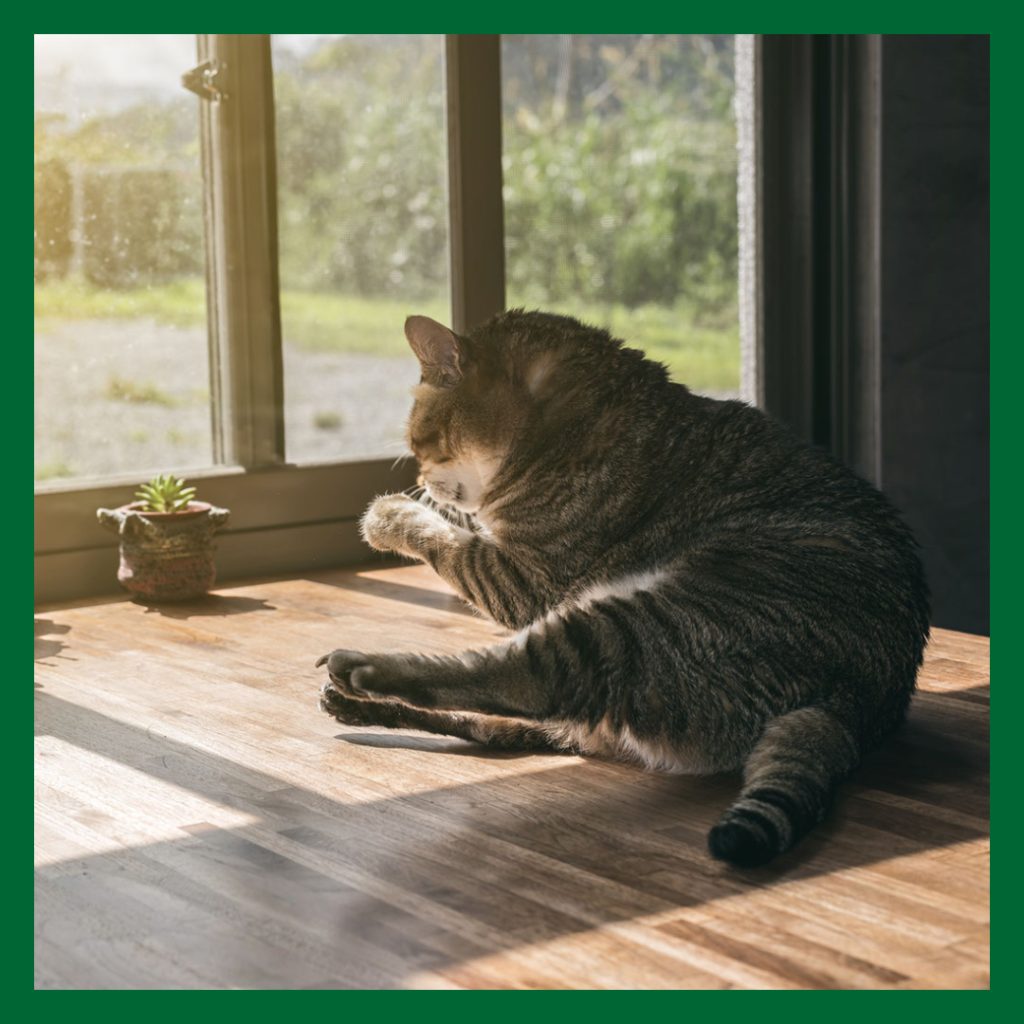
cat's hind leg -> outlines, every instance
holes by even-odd
[[[380,702],[398,700],[416,708],[434,711],[465,712],[523,719],[539,724],[551,716],[546,713],[551,704],[553,680],[549,673],[532,671],[525,653],[512,641],[486,650],[467,652],[459,656],[435,656],[387,652],[369,653],[340,649],[320,658],[316,666],[327,665],[330,684],[345,696]]]
[[[431,711],[412,707],[396,700],[382,701],[359,699],[346,695],[330,680],[321,688],[320,708],[343,724],[364,727],[417,730],[464,739],[483,744],[495,749],[515,751],[553,751],[558,749],[545,731],[525,721],[499,716],[445,711]]]

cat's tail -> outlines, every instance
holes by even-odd
[[[745,764],[743,788],[739,797],[708,834],[709,850],[713,857],[741,867],[762,865],[793,845],[826,815],[837,785],[858,764],[860,751],[856,738],[835,713],[823,707],[807,707],[771,719]]]

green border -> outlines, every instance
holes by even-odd
[[[1016,450],[1024,429],[1015,419],[1024,346],[1023,320],[1008,298],[1022,293],[1022,33],[1012,31],[1022,20],[1009,4],[976,3],[966,7],[949,3],[899,5],[866,0],[841,11],[818,3],[797,3],[784,8],[752,0],[705,6],[518,2],[506,12],[512,27],[550,32],[576,28],[594,29],[733,32],[888,31],[889,33],[941,34],[961,31],[992,35],[992,335],[995,368],[992,417],[993,466],[1021,462]],[[285,17],[250,4],[187,4],[173,8],[101,4],[49,4],[29,18],[32,31],[168,30],[169,23],[240,22],[242,27],[265,29],[252,22],[291,22],[286,28],[345,29],[365,32],[402,26],[403,31],[432,32],[499,28],[493,7],[432,8],[420,3],[290,9]],[[994,634],[1010,635],[1012,616],[1021,603],[1020,556],[1007,541],[1021,518],[1011,504],[1020,489],[993,474],[992,549],[1001,555],[992,567],[992,620]],[[984,1001],[984,1011],[999,1019],[1013,1015],[1015,965],[1011,963],[1023,884],[1016,863],[1001,878],[994,931],[1006,944],[994,943],[995,974],[1004,985],[1004,994],[976,996]],[[7,379],[14,385],[2,410],[12,429],[32,422],[32,355],[30,346],[8,345]],[[17,23],[23,15],[13,4],[6,18],[16,24],[9,30],[9,54],[2,70],[8,121],[15,121],[13,98],[32,80],[32,57],[25,58]],[[22,943],[20,928],[11,929],[14,949],[8,954],[6,971],[13,994],[32,988],[33,951],[29,942]],[[971,994],[958,992],[922,993],[930,1019],[962,1017]],[[78,994],[65,992],[40,994],[22,1009],[16,1001],[9,1012],[31,1013],[40,1021],[69,1011],[68,1000]],[[22,839],[9,840],[4,853],[14,870],[8,874],[15,904],[25,906],[24,918],[32,920],[32,888],[23,895],[18,881]],[[182,1006],[129,992],[132,1009],[143,1005],[148,1022],[177,1019]],[[1020,718],[1009,705],[994,729],[996,761],[1001,757],[1011,786],[1015,765],[1011,753],[1001,753],[1000,736],[1012,745],[1009,731]],[[579,1002],[570,1008],[557,992],[530,996],[530,1013],[541,1018],[580,1011]],[[17,200],[9,204],[9,238],[24,238],[26,246],[31,231],[32,203]],[[667,1009],[667,1000],[686,999],[686,1010],[712,993],[639,993],[645,1011]],[[29,162],[22,171],[14,148],[13,158],[2,162],[9,195],[21,195],[22,182],[28,180]],[[609,993],[602,1011],[615,1018],[635,1010],[633,993]],[[18,776],[31,773],[32,759],[14,742],[3,751]],[[396,995],[390,1009],[406,1013],[423,1013],[420,994]],[[33,479],[32,444],[18,446],[16,476]],[[451,994],[425,994],[432,1002],[426,1012],[457,1016]],[[881,1006],[843,999],[850,1020],[862,1021],[865,1014],[878,1015]],[[32,580],[32,544],[18,542],[17,572]],[[112,1012],[117,995],[99,993],[85,997],[91,1012]],[[245,997],[246,1010],[256,1008],[255,999],[268,999],[263,1005],[270,1014],[281,1007],[280,995],[259,992]],[[27,259],[8,250],[4,255],[10,279],[27,274]],[[457,995],[478,1011],[486,998],[488,1012],[494,1012],[494,998],[474,992]],[[375,992],[345,992],[346,1008],[364,1008]],[[33,316],[28,295],[8,304],[15,310],[15,323]],[[792,995],[775,994],[773,1008],[789,1017],[796,1011]],[[4,519],[21,533],[21,503],[9,504]],[[996,700],[1020,705],[1020,681]],[[588,1018],[598,1011],[595,995],[583,994]],[[746,1016],[754,1009],[748,1001],[729,1009]],[[506,1003],[506,1012],[521,1015],[525,1005]],[[830,997],[829,1015],[846,1016]],[[819,1001],[803,1009],[817,1016],[823,1010]],[[21,921],[23,912],[17,907],[13,920]],[[902,1016],[911,1008],[891,1007]],[[1003,830],[1012,839],[1013,825]],[[196,998],[188,997],[194,1014]]]

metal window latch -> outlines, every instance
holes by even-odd
[[[222,90],[218,84],[218,80],[223,80],[225,70],[225,66],[223,62],[214,59],[202,62],[182,75],[181,82],[183,87],[205,100],[216,103],[228,98],[227,93]]]

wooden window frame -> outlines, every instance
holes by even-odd
[[[505,308],[505,259],[502,182],[500,35],[450,35],[446,37],[446,71],[450,249],[450,271],[453,329],[461,333]]]
[[[206,230],[207,297],[214,463],[256,469],[285,464],[283,368],[277,251],[276,143],[270,37],[266,35],[204,35],[197,36],[199,61],[217,68],[216,87],[225,94],[223,99],[200,98],[199,108]]]
[[[867,479],[881,486],[880,285],[881,178],[880,173],[882,100],[881,35],[764,35],[755,38],[757,210],[753,228],[757,246],[757,321],[750,330],[756,335],[757,403],[807,441],[827,449]]]

